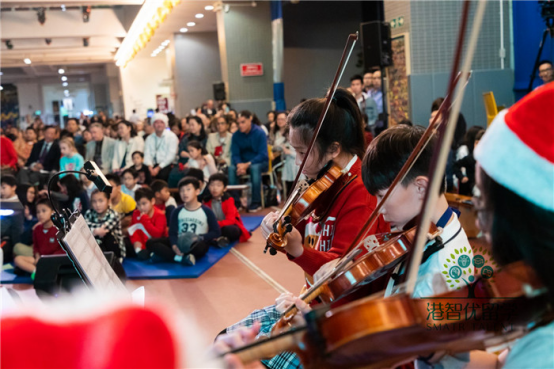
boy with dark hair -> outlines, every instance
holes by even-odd
[[[228,182],[226,175],[222,173],[217,173],[210,176],[208,184],[209,195],[204,204],[213,211],[220,227],[222,236],[218,241],[218,245],[224,245],[235,241],[246,242],[252,235],[247,231],[243,224],[239,213],[235,205],[234,200],[226,191]]]
[[[167,228],[167,222],[164,212],[155,207],[155,196],[153,191],[149,188],[139,188],[135,193],[135,200],[137,204],[137,209],[133,212],[131,224],[128,230],[130,236],[130,240],[136,253],[138,253],[145,249],[147,241],[152,238],[168,237]]]
[[[17,191],[17,181],[15,177],[7,175],[1,176],[0,181],[0,186],[1,188],[0,193],[2,201],[17,202],[19,201],[16,191]]]
[[[204,179],[204,175],[203,171],[197,168],[190,168],[185,172],[185,176],[188,176],[193,177],[198,179],[200,183],[200,193],[198,197],[198,201],[203,202],[208,196],[209,198],[209,192],[208,187],[205,182]]]
[[[432,217],[432,222],[442,229],[439,239],[432,240],[426,246],[418,276],[418,282],[414,293],[414,297],[428,297],[464,286],[465,282],[458,273],[472,273],[467,269],[471,266],[463,264],[455,271],[442,267],[451,263],[447,259],[453,254],[459,255],[460,251],[468,257],[462,260],[473,260],[473,253],[465,233],[460,224],[458,217],[448,205],[442,186]],[[424,131],[424,127],[416,126],[399,125],[386,130],[373,140],[369,146],[363,162],[362,173],[364,184],[369,193],[376,196],[379,203],[385,194],[403,165],[416,146]],[[381,211],[385,221],[399,230],[408,228],[420,211],[429,181],[428,172],[436,139],[433,139],[423,151],[405,178],[396,188]],[[402,274],[405,267],[404,262],[396,269]],[[394,281],[390,280],[388,292],[394,289]]]
[[[170,193],[168,183],[162,180],[154,180],[151,184],[151,188],[155,195],[156,202],[155,206],[159,209],[165,212],[166,216],[167,223],[171,222],[170,221],[172,212],[177,207],[177,203],[175,199]]]
[[[138,172],[132,167],[126,169],[122,172],[121,177],[123,181],[123,185],[121,187],[121,192],[134,198],[135,198],[135,192],[142,187],[138,183]]]
[[[204,206],[199,202],[197,197],[200,192],[200,182],[195,177],[185,177],[179,183],[179,191],[183,204],[174,210],[171,216],[171,221],[169,227],[169,238],[150,239],[146,244],[146,248],[156,260],[165,261],[174,261],[186,265],[195,265],[196,260],[204,256],[209,249],[209,244],[221,235],[220,229],[214,214],[208,207]]]

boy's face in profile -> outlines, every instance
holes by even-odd
[[[406,188],[403,184],[398,185],[383,207],[380,212],[382,214],[385,221],[390,223],[391,227],[395,227],[401,229],[415,217],[419,214],[428,181],[426,177],[419,176],[410,183]],[[382,189],[375,195],[379,204],[386,193],[388,189]]]
[[[112,190],[110,198],[113,199],[117,197],[120,193],[121,191],[121,187],[114,182],[115,181],[110,180],[109,182],[112,187]]]
[[[17,186],[11,186],[5,183],[4,182],[1,186],[0,191],[0,195],[2,199],[7,199],[12,197],[16,194],[16,190]]]
[[[218,180],[214,180],[209,183],[209,190],[212,197],[217,199],[222,197],[226,189],[224,183]]]
[[[195,189],[194,185],[189,183],[189,184],[180,187],[179,192],[181,198],[184,203],[187,204],[193,203],[197,201],[197,197],[200,193],[200,189]]]

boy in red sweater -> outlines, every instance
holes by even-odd
[[[145,249],[146,241],[152,238],[168,237],[166,216],[164,212],[155,206],[156,202],[154,191],[146,187],[135,190],[135,200],[137,204],[137,209],[133,212],[131,226],[129,228],[130,239],[136,254]]]
[[[250,232],[244,227],[239,213],[235,205],[234,200],[226,191],[228,182],[226,175],[222,173],[215,173],[209,177],[208,187],[210,196],[205,200],[205,205],[212,209],[220,226],[222,235],[218,240],[218,245],[224,245],[239,240],[239,242],[246,242],[251,236]]]
[[[50,218],[53,212],[50,202],[46,199],[42,199],[37,204],[36,208],[38,221],[39,221],[33,230],[33,246],[34,256],[16,256],[14,260],[15,265],[21,269],[30,273],[34,274],[38,260],[42,255],[65,254],[65,252],[59,244],[56,236],[57,230]]]

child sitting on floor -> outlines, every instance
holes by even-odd
[[[33,231],[33,250],[34,256],[29,256],[19,255],[15,257],[14,264],[21,269],[27,272],[34,274],[36,269],[36,265],[40,257],[44,255],[65,254],[65,252],[60,246],[56,236],[57,230],[50,218],[53,213],[53,210],[48,199],[43,199],[38,202],[36,207],[38,222]]]
[[[107,194],[98,190],[94,190],[91,196],[92,209],[89,209],[85,214],[85,219],[88,225],[96,239],[103,252],[112,251],[121,262],[126,255],[126,252],[121,229],[120,218],[117,212],[109,207],[109,199]]]
[[[185,177],[179,183],[179,193],[184,204],[175,209],[172,214],[169,229],[169,238],[160,238],[147,241],[146,247],[153,257],[153,260],[168,261],[174,261],[186,265],[195,265],[197,260],[204,256],[209,251],[209,244],[215,239],[221,236],[221,232],[215,216],[211,210],[199,202],[197,198],[200,191],[200,183],[197,178],[189,177]]]
[[[123,182],[121,189],[122,193],[126,194],[135,199],[135,191],[143,187],[137,183],[138,179],[138,173],[135,169],[131,167],[124,170],[121,175]]]
[[[226,191],[228,182],[226,175],[222,173],[217,173],[210,176],[208,184],[209,196],[205,201],[205,205],[212,209],[220,227],[222,236],[218,241],[218,245],[222,245],[226,243],[238,241],[243,242],[248,240],[251,236],[244,226],[239,213],[235,205],[234,200]]]
[[[137,204],[137,209],[133,212],[131,226],[129,229],[130,239],[134,249],[137,254],[145,249],[147,241],[152,238],[168,237],[167,224],[164,212],[155,207],[155,196],[153,191],[149,188],[140,188],[135,193],[135,200]]]
[[[171,214],[173,210],[177,207],[177,203],[175,199],[170,193],[168,183],[162,180],[156,180],[151,183],[151,189],[154,191],[156,202],[155,206],[159,209],[165,212],[167,222],[169,223],[171,218]]]
[[[1,186],[0,196],[2,201],[15,202],[19,202],[19,199],[17,195],[17,182],[15,177],[9,175],[5,175],[0,178],[0,188]]]

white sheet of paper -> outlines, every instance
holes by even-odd
[[[91,282],[93,288],[102,291],[116,291],[114,292],[129,294],[129,293],[108,262],[103,254],[83,216],[81,214],[77,219],[68,233],[63,240],[70,249],[77,260],[76,261],[81,267],[83,271]]]
[[[144,227],[144,225],[140,223],[138,223],[128,227],[128,234],[132,236],[136,231],[141,230],[149,239],[152,238],[151,236]]]

